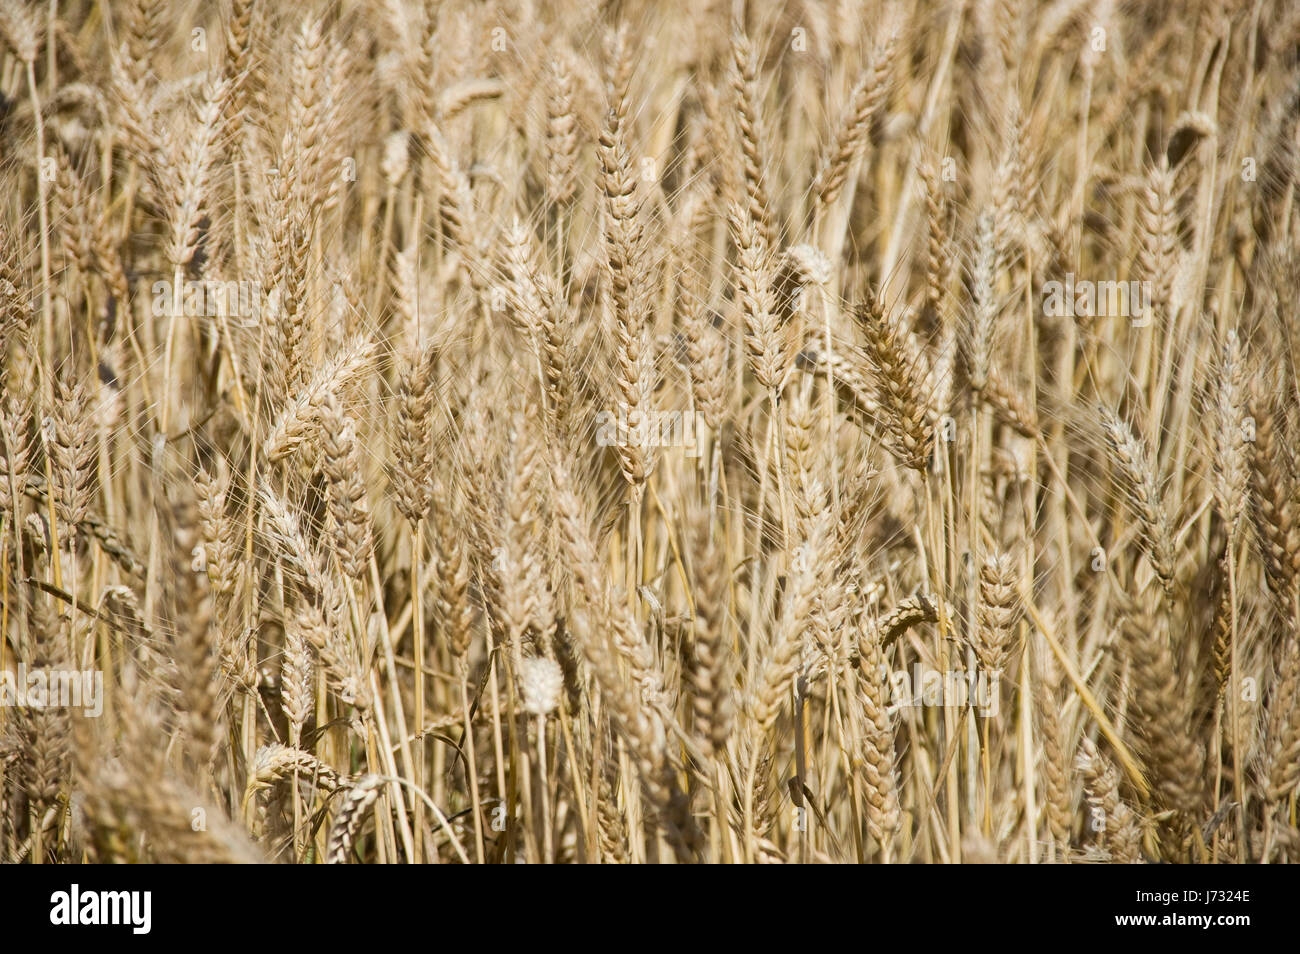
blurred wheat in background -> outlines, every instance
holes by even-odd
[[[1280,862],[1300,859],[1300,385],[1294,356],[1300,277],[1300,7],[1286,0],[816,2],[285,0],[0,0],[0,860],[26,862]]]

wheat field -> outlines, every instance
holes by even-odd
[[[1283,863],[1300,857],[1300,389],[1295,346],[1300,279],[1300,7],[1286,0],[994,0],[709,2],[628,0],[0,1],[0,861],[32,863]]]

